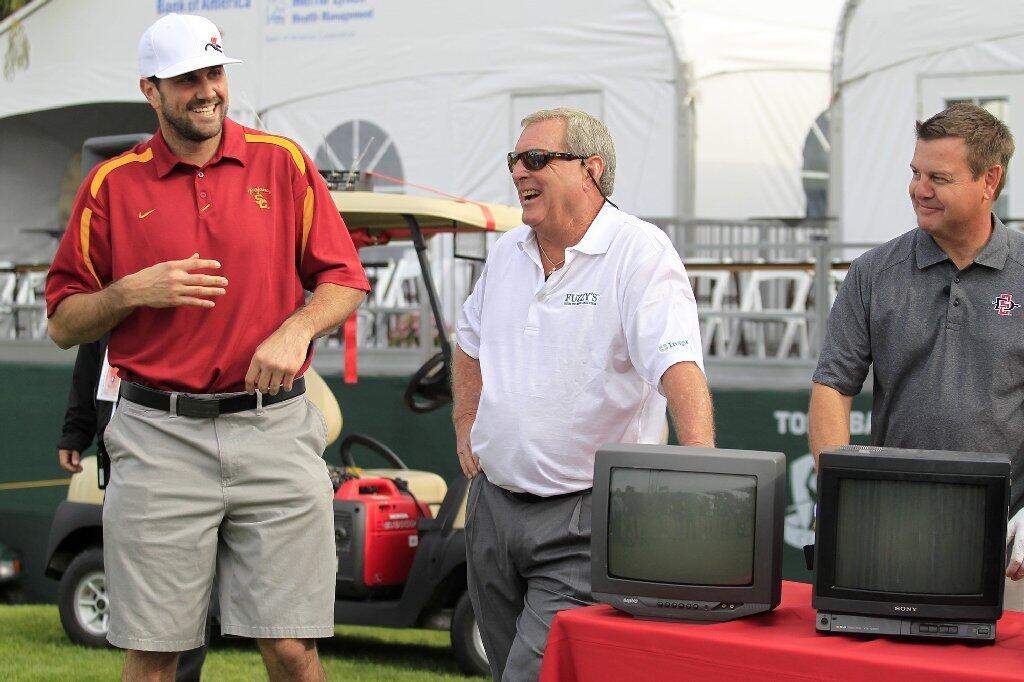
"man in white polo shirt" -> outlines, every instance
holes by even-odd
[[[667,404],[681,444],[713,447],[712,406],[704,375],[696,303],[680,258],[663,231],[621,211],[607,199],[614,187],[615,153],[608,129],[592,115],[565,108],[534,113],[523,121],[524,129],[508,162],[523,210],[524,224],[498,239],[459,319],[453,376],[454,420],[460,464],[465,475],[474,478],[468,502],[466,527],[470,595],[495,680],[536,680],[550,623],[557,611],[591,603],[589,542],[594,455],[599,447],[609,442],[656,443],[662,439]]]

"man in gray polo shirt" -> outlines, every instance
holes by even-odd
[[[812,389],[809,438],[815,460],[823,449],[850,443],[849,419],[852,402],[873,364],[872,445],[895,447],[1006,453],[1021,457],[1024,447],[1024,236],[1005,227],[991,210],[1004,185],[1006,169],[1015,147],[1009,129],[984,109],[968,104],[957,104],[916,125],[917,141],[911,168],[910,196],[919,227],[856,258],[833,306]],[[1017,581],[1024,576],[1024,533],[1015,533],[1021,518],[1013,517],[1008,535],[1018,535],[1007,575]]]

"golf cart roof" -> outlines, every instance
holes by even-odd
[[[457,232],[467,230],[504,232],[522,224],[521,209],[517,207],[459,199],[426,197],[380,192],[358,191],[332,191],[331,195],[350,231],[366,230],[375,232],[384,231],[392,238],[409,238],[409,228],[406,216],[413,216],[425,235]]]

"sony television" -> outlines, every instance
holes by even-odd
[[[781,592],[781,562],[786,463],[782,453],[656,445],[612,444],[596,452],[591,543],[593,598],[640,618],[664,620],[725,621],[772,609],[779,604]]]
[[[823,452],[819,460],[813,603],[818,611],[816,625],[818,632],[920,638],[956,639],[983,643],[995,642],[995,622],[1002,614],[1005,561],[1005,538],[1010,491],[1011,461],[1009,455],[847,446]]]

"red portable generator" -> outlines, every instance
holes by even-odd
[[[367,596],[374,593],[393,591],[403,585],[409,573],[418,545],[418,518],[431,517],[427,504],[418,504],[408,492],[402,490],[394,480],[386,478],[355,478],[344,482],[335,493],[334,504],[336,549],[338,563],[337,592],[339,596]]]

